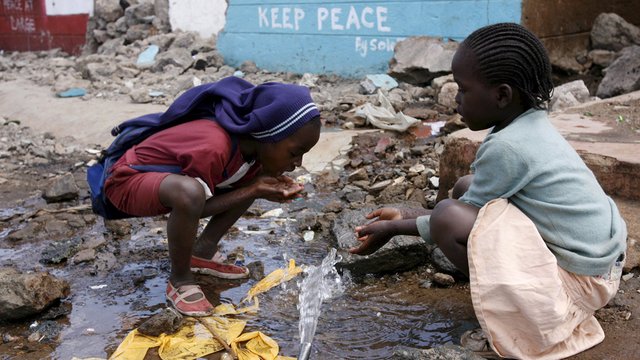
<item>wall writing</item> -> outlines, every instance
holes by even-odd
[[[237,0],[229,2],[225,28],[218,36],[218,47],[228,63],[237,65],[249,59],[254,61],[258,66],[271,70],[301,72],[329,72],[347,76],[386,71],[396,43],[410,36],[425,35],[460,40],[480,26],[499,21],[520,22],[521,0],[369,0],[336,0],[332,1],[302,0],[296,2],[284,0]]]
[[[30,33],[36,33],[36,25],[33,0],[2,0],[2,5],[4,12],[8,17],[10,29],[15,32]]]

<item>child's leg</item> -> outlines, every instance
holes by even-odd
[[[193,255],[205,259],[211,259],[217,251],[219,242],[223,235],[226,234],[229,229],[246,211],[253,202],[252,200],[240,204],[237,206],[225,212],[216,215],[212,217],[205,228],[200,235],[193,249]]]
[[[452,190],[451,197],[453,199],[459,199],[468,189],[472,181],[473,177],[473,175],[467,175],[458,179],[455,184]]]
[[[448,259],[461,271],[468,276],[469,272],[467,254],[467,241],[476,219],[479,209],[474,206],[467,204],[457,200],[445,199],[437,204],[431,215],[430,222],[430,226],[431,238],[439,247]]]
[[[169,247],[169,253],[171,261],[171,272],[170,281],[175,287],[195,283],[190,269],[190,261],[193,247],[197,232],[199,220],[205,203],[205,196],[204,189],[198,181],[190,177],[172,174],[166,177],[161,183],[159,189],[159,197],[162,204],[171,209],[170,215],[167,224],[167,232]]]

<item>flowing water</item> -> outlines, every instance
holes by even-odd
[[[429,270],[423,269],[399,274],[345,281],[336,273],[334,265],[340,256],[330,238],[317,237],[310,241],[305,241],[292,211],[275,218],[242,218],[231,233],[222,241],[223,252],[243,246],[246,264],[258,261],[263,264],[265,274],[284,266],[291,258],[307,270],[304,274],[261,295],[259,313],[248,321],[246,331],[262,331],[280,344],[280,355],[293,357],[299,354],[301,344],[305,342],[311,359],[387,359],[398,345],[423,348],[457,342],[462,332],[476,326],[468,292],[460,289],[425,288],[420,285]],[[95,272],[97,260],[93,262],[53,266],[37,263],[47,242],[9,245],[0,238],[0,266],[11,265],[23,270],[48,271],[70,282],[72,295],[62,303],[70,309],[66,315],[54,319],[62,326],[56,340],[45,343],[26,343],[19,346],[14,341],[0,345],[0,359],[40,359],[105,358],[114,351],[127,334],[147,318],[165,306],[165,287],[169,270],[163,218],[135,220],[131,236],[115,242],[108,251],[115,254],[116,263],[106,271]],[[211,302],[238,304],[258,279],[227,280],[198,276],[198,280]],[[42,319],[36,318],[20,323],[0,325],[0,334],[28,337],[30,325]],[[102,229],[99,225],[86,230],[86,236],[99,237]],[[150,354],[147,359],[158,359]]]
[[[305,360],[309,358],[314,335],[316,331],[317,324],[323,301],[327,300],[344,293],[345,289],[342,279],[335,268],[335,264],[340,261],[340,257],[336,258],[337,249],[331,249],[328,255],[324,258],[319,266],[309,266],[304,270],[305,276],[303,280],[298,283],[299,287],[298,306],[300,313],[299,325],[300,339],[300,348],[298,360]]]

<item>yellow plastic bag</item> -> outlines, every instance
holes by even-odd
[[[242,301],[243,303],[251,301],[255,296],[261,293],[265,292],[274,287],[282,283],[290,280],[302,272],[301,268],[296,266],[294,260],[290,259],[288,268],[284,269],[276,269],[261,280],[249,290],[246,297]]]

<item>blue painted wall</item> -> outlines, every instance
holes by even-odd
[[[274,71],[286,71],[300,73],[333,73],[344,76],[358,76],[375,73],[386,73],[396,42],[410,36],[428,35],[461,40],[474,30],[488,24],[505,21],[521,23],[521,0],[428,0],[364,1],[360,0],[344,1],[322,1],[302,0],[294,3],[283,0],[229,0],[225,28],[218,36],[218,47],[228,64],[237,66],[246,60],[253,60],[258,67]]]

